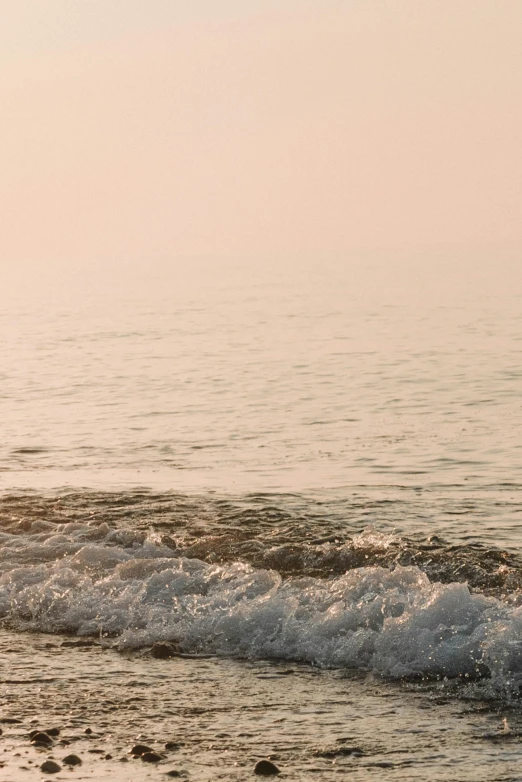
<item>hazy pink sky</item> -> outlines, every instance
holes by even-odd
[[[194,254],[257,256],[306,253],[342,255],[360,249],[433,247],[443,244],[478,247],[492,243],[522,245],[522,3],[518,0],[136,0],[2,0],[0,43],[2,121],[0,131],[2,167],[0,255],[3,264],[18,261],[169,258]]]

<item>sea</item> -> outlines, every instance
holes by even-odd
[[[522,265],[514,255],[491,250],[469,255],[442,248],[436,252],[389,256],[384,252],[351,257],[262,260],[207,258],[102,263],[22,264],[3,269],[0,296],[0,529],[1,715],[36,696],[18,697],[15,683],[35,682],[34,671],[18,661],[13,646],[38,648],[38,667],[55,671],[39,681],[41,707],[68,691],[68,709],[76,708],[72,693],[86,687],[85,655],[98,655],[88,670],[92,702],[101,689],[147,682],[165,707],[162,731],[178,734],[187,779],[244,779],[255,758],[271,758],[287,778],[322,782],[350,772],[354,780],[522,780]],[[156,718],[148,706],[139,728],[149,734]],[[112,712],[131,708],[123,696],[113,695]]]

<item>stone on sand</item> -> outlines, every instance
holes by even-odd
[[[75,766],[80,765],[82,764],[82,760],[77,755],[71,754],[63,758],[63,763],[70,766]]]
[[[153,751],[142,753],[141,758],[142,762],[156,763],[162,761],[162,756],[157,753]]]
[[[31,731],[29,735],[32,744],[50,745],[53,744],[53,740],[48,734],[41,731]]]
[[[52,727],[48,729],[47,728],[42,731],[43,732],[52,737],[57,737],[60,733],[60,729],[57,727]]]
[[[40,767],[41,771],[45,773],[57,773],[61,770],[61,766],[55,762],[51,760],[46,760]]]
[[[151,747],[142,744],[138,744],[133,746],[129,752],[129,754],[136,756],[141,756],[144,754],[149,753],[155,751]]]
[[[254,773],[258,775],[268,776],[272,775],[276,775],[280,773],[280,769],[274,764],[268,760],[261,760],[256,763],[254,770]]]

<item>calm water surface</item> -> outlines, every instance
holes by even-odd
[[[213,490],[227,494],[254,491],[308,494],[349,501],[352,496],[390,501],[381,523],[409,530],[408,503],[414,528],[420,521],[446,530],[449,513],[453,535],[485,535],[507,545],[520,543],[520,486],[522,482],[522,274],[515,263],[415,260],[403,265],[382,259],[339,263],[226,264],[210,262],[105,268],[10,270],[1,294],[0,384],[2,420],[0,474],[4,488],[152,486],[180,491]]]

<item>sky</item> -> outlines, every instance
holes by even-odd
[[[516,0],[145,0],[0,0],[0,99],[3,111],[0,126],[0,264],[127,260],[138,263],[187,257],[345,257],[362,252],[430,252],[443,247],[522,249],[522,2]]]

